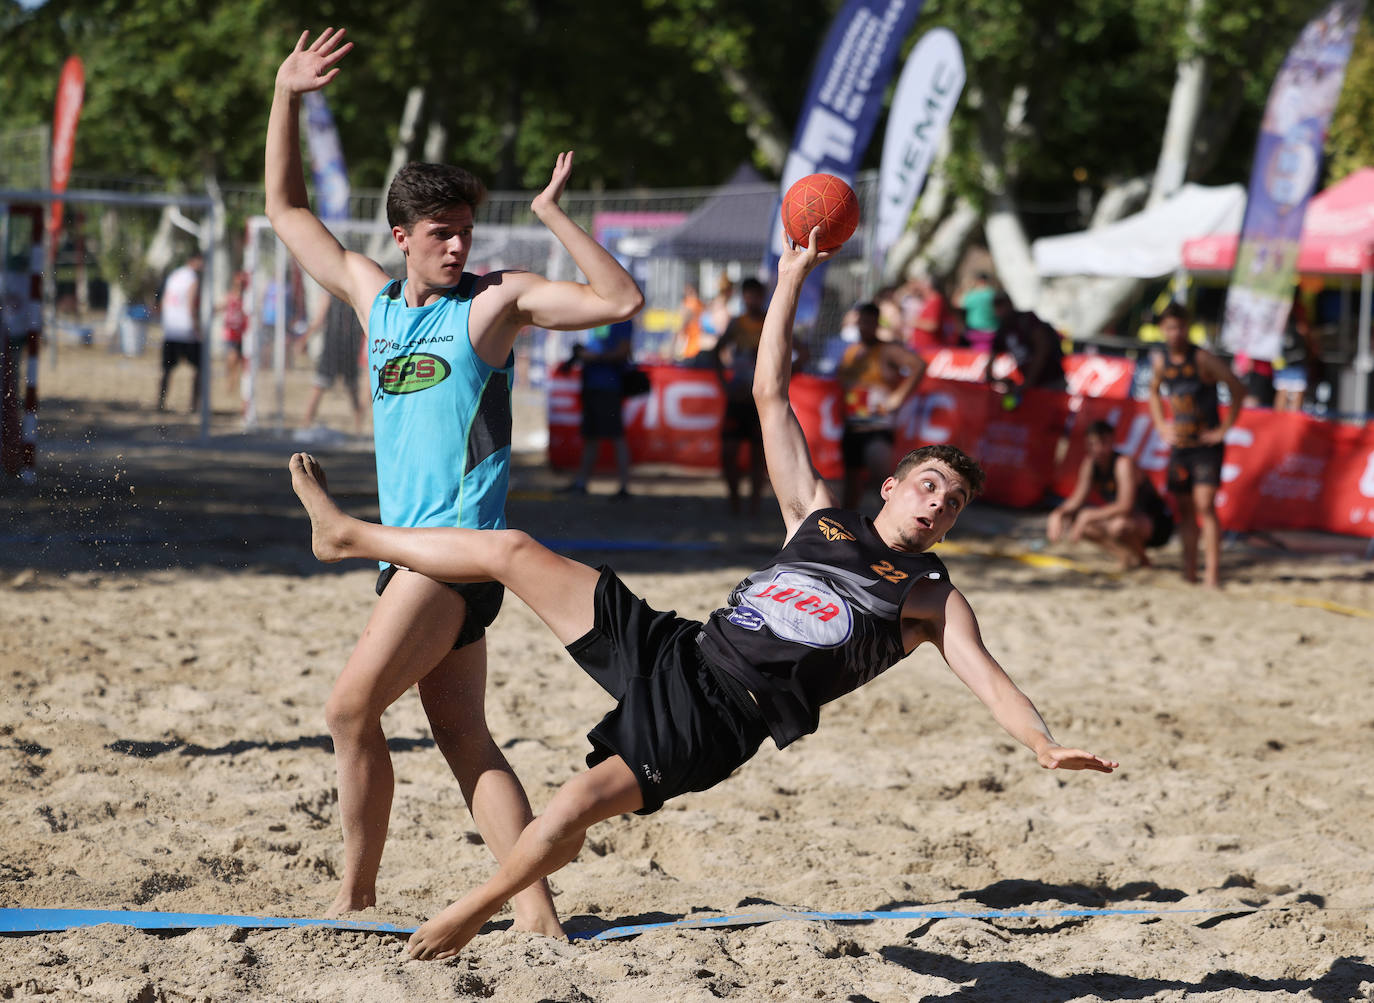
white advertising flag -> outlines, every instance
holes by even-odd
[[[881,162],[877,220],[875,238],[880,253],[893,245],[901,235],[967,78],[957,37],[948,29],[937,28],[924,35],[909,55],[899,80],[890,109]]]

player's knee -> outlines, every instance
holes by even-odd
[[[532,552],[540,546],[528,533],[520,530],[499,530],[494,533],[495,552],[493,562],[495,566],[493,570],[500,581],[508,582],[509,572],[524,565]]]
[[[325,721],[331,735],[337,740],[349,740],[380,724],[380,714],[373,709],[370,702],[363,696],[350,691],[336,688],[327,699],[325,706]]]

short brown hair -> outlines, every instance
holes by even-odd
[[[970,456],[958,448],[947,444],[929,444],[908,452],[897,465],[892,476],[900,481],[915,467],[930,460],[939,461],[950,468],[966,482],[969,490],[969,500],[981,493],[985,483],[986,476],[980,465]]]
[[[1171,301],[1157,316],[1157,324],[1162,324],[1165,319],[1177,319],[1186,329],[1189,325],[1190,317],[1188,309],[1184,304],[1177,301]]]
[[[408,164],[397,173],[388,191],[386,204],[388,223],[391,227],[402,226],[408,233],[417,222],[438,217],[460,205],[468,205],[474,213],[486,198],[486,187],[477,177],[465,169],[450,165],[417,162]]]

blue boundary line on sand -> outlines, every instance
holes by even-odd
[[[711,916],[687,917],[677,920],[613,927],[597,932],[588,931],[571,934],[569,939],[603,941],[621,939],[663,929],[706,929],[756,925],[785,921],[846,922],[963,918],[979,920],[1085,918],[1105,916],[1235,915],[1276,910],[1257,907],[1180,909],[1106,908],[1019,909],[970,911],[947,909],[926,909],[846,912],[792,911],[779,910]],[[317,927],[351,931],[410,934],[417,928],[386,923],[349,920],[111,910],[0,908],[0,934],[61,932],[77,928],[110,924],[146,930],[184,930],[222,926],[258,929]]]
[[[308,918],[286,918],[231,915],[112,910],[2,908],[0,912],[0,933],[24,933],[59,932],[75,928],[111,924],[147,930],[185,930],[221,926],[230,926],[252,929],[299,927],[320,927],[356,931],[407,934],[414,932],[415,927],[403,927],[381,922]]]
[[[595,933],[573,934],[569,939],[613,940],[662,929],[705,929],[762,924],[786,921],[826,921],[841,922],[962,918],[979,920],[1037,918],[1075,918],[1109,916],[1144,916],[1245,914],[1264,911],[1257,907],[1240,907],[1235,909],[1209,908],[1157,910],[1120,908],[1005,909],[1001,910],[967,911],[944,909],[927,909],[847,912],[775,911],[706,917],[691,917],[673,921],[615,927]]]

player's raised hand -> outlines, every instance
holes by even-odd
[[[354,47],[352,41],[339,45],[345,34],[345,29],[326,28],[313,43],[307,45],[310,34],[308,29],[302,33],[293,50],[280,65],[276,78],[276,87],[296,95],[319,89],[328,84],[339,72],[338,62]]]
[[[814,227],[811,232],[807,246],[798,245],[789,240],[780,257],[778,267],[779,275],[797,271],[803,276],[809,273],[817,264],[830,258],[831,252],[818,251],[819,227]]]
[[[1045,769],[1090,770],[1106,773],[1111,773],[1119,766],[1119,762],[1105,759],[1083,750],[1066,748],[1058,745],[1050,745],[1038,754],[1037,759],[1040,765]]]
[[[566,151],[558,154],[550,182],[543,191],[536,196],[530,206],[537,216],[542,208],[557,206],[571,174],[575,151]]]

